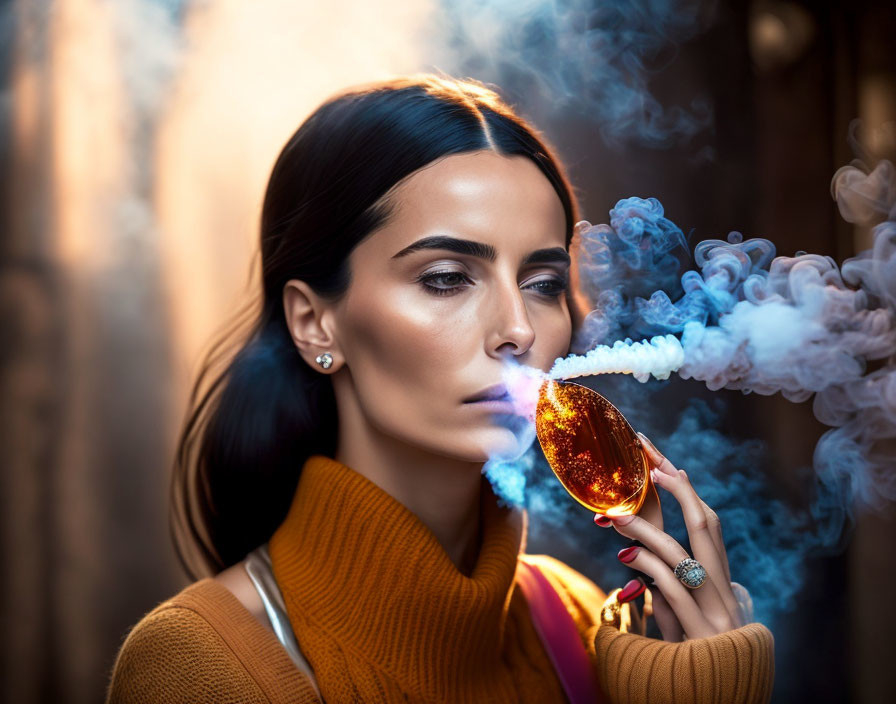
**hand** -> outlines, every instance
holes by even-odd
[[[677,469],[653,445],[644,435],[639,433],[650,463],[652,484],[639,514],[612,518],[612,524],[619,534],[641,542],[644,547],[635,547],[626,554],[627,565],[652,577],[657,588],[653,592],[653,611],[664,640],[673,641],[711,636],[743,625],[741,611],[731,583],[729,567],[718,516],[698,497],[685,472]],[[694,558],[706,569],[707,576],[703,586],[690,590],[675,576],[673,569],[683,559],[690,557],[680,544],[664,532],[659,498],[654,486],[658,486],[672,494],[681,506]]]

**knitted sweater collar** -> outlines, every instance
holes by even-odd
[[[471,576],[459,572],[434,535],[415,514],[375,484],[353,470],[329,458],[315,455],[306,462],[288,516],[268,542],[274,575],[283,594],[290,620],[302,646],[302,630],[312,629],[326,635],[351,657],[360,657],[397,680],[413,679],[427,691],[444,691],[450,682],[463,678],[470,683],[487,679],[500,662],[504,627],[519,554],[523,551],[526,517],[522,511],[500,506],[487,480],[483,477],[481,550]],[[305,652],[313,664],[319,653]]]

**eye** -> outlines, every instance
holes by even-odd
[[[532,290],[544,296],[552,298],[557,298],[567,291],[568,284],[565,277],[551,276],[552,277],[542,278],[525,285],[523,288],[527,290]]]
[[[430,293],[441,296],[452,295],[459,292],[463,287],[474,284],[464,273],[457,271],[438,271],[422,275],[418,278],[418,282],[422,284],[425,290]]]
[[[417,280],[429,294],[443,296],[453,295],[458,293],[464,288],[475,284],[465,273],[454,270],[447,270],[428,273],[420,276]],[[547,298],[557,298],[564,294],[568,286],[566,278],[561,276],[549,276],[534,280],[522,286],[523,289],[533,291]]]

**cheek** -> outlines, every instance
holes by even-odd
[[[539,368],[543,371],[548,371],[557,357],[563,357],[568,354],[571,340],[572,328],[569,312],[564,299],[556,308],[543,308],[530,313],[532,324],[536,334],[535,341],[531,353],[530,365]]]
[[[457,335],[451,332],[458,329],[438,307],[415,296],[388,295],[355,302],[346,307],[345,328],[348,332],[345,347],[346,361],[360,390],[375,389],[381,393],[399,394],[410,397],[421,397],[421,391],[434,388],[447,379],[444,373],[459,367],[459,358],[463,356]]]
[[[480,437],[470,425],[473,416],[457,412],[459,402],[469,391],[469,368],[482,348],[475,312],[468,307],[447,305],[441,300],[430,300],[417,296],[386,295],[357,300],[342,321],[346,335],[340,333],[356,404],[365,421],[387,435],[406,443],[441,455],[458,457],[468,461],[485,461],[487,453],[483,448],[492,444]]]

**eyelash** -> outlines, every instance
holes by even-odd
[[[453,295],[459,292],[463,285],[434,286],[429,282],[444,281],[448,277],[459,277],[464,280],[465,284],[471,284],[470,279],[465,274],[455,271],[443,271],[426,274],[417,279],[427,292],[434,295],[443,296]],[[565,278],[555,276],[537,281],[528,287],[548,298],[558,298],[567,290],[567,283]],[[547,290],[533,288],[540,284],[549,284],[551,288]]]

